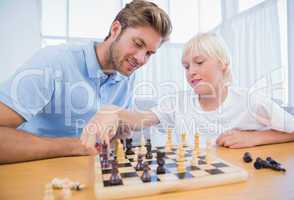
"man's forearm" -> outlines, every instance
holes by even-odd
[[[259,134],[257,136],[260,138],[259,141],[260,144],[269,144],[278,143],[289,142],[294,141],[294,133],[286,133],[278,131],[272,130],[269,130],[265,131],[259,131],[255,134]]]
[[[22,131],[17,130],[14,128],[0,127],[0,163],[8,163],[17,162],[50,158],[67,156],[78,155],[82,155],[87,152],[83,152],[83,147],[80,143],[79,138],[55,138],[39,137],[29,133]]]

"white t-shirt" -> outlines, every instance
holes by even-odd
[[[283,109],[269,98],[248,90],[234,87],[229,87],[227,98],[217,110],[211,111],[204,111],[199,103],[197,94],[192,91],[186,91],[178,93],[174,95],[163,97],[159,100],[159,104],[150,110],[156,114],[160,121],[160,126],[164,128],[175,128],[176,135],[175,138],[179,142],[179,133],[187,132],[188,136],[188,141],[193,144],[193,134],[197,132],[203,135],[211,136],[214,139],[223,132],[235,128],[242,130],[267,130],[272,129],[290,133],[294,132],[294,117]]]

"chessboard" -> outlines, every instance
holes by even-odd
[[[118,162],[118,172],[122,181],[118,184],[114,185],[110,184],[109,180],[112,172],[111,166],[102,169],[102,165],[99,154],[96,156],[95,163],[95,189],[96,199],[118,199],[158,194],[163,193],[196,189],[245,181],[248,176],[247,172],[241,168],[233,165],[215,156],[211,156],[209,164],[206,161],[205,154],[201,153],[199,154],[196,165],[191,165],[192,153],[193,149],[188,146],[184,145],[185,172],[178,172],[177,167],[177,146],[172,145],[171,151],[166,152],[165,151],[165,147],[153,147],[151,153],[152,151],[153,159],[144,159],[144,162],[148,162],[149,165],[151,178],[149,182],[143,182],[141,178],[143,171],[139,171],[135,168],[137,163],[136,159],[136,155],[125,155],[125,160]],[[158,151],[165,152],[165,174],[157,174],[156,169],[158,165],[156,159],[156,155]]]

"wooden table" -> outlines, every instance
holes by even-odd
[[[286,143],[282,144],[262,146],[248,149],[238,149],[238,150],[222,148],[217,148],[216,153],[222,158],[247,170],[249,174],[248,182],[246,182],[184,192],[170,193],[148,197],[138,198],[141,200],[151,199],[152,200],[159,200],[203,199],[207,200],[214,199],[218,200],[223,199],[230,199],[234,200],[241,199],[264,199],[268,200],[273,199],[294,199],[294,143]],[[67,177],[73,180],[78,180],[88,186],[85,190],[73,193],[72,200],[95,200],[93,189],[93,157],[69,157],[67,158],[61,158],[15,164],[0,165],[0,200],[41,200],[43,196],[45,184],[55,177]],[[255,170],[251,163],[247,164],[242,161],[242,154],[249,150],[254,158],[258,156],[262,157],[271,156],[282,163],[287,169],[287,173],[277,172],[267,169]],[[54,192],[56,199],[62,199],[59,191]]]

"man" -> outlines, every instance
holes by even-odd
[[[108,35],[102,43],[92,43],[82,46],[64,45],[44,48],[38,52],[8,81],[0,88],[0,163],[6,163],[65,156],[80,155],[87,155],[96,153],[95,149],[81,144],[79,137],[83,128],[92,116],[105,104],[112,104],[125,108],[130,107],[134,77],[133,72],[144,65],[171,33],[171,22],[166,13],[154,4],[143,0],[135,0],[124,7],[118,14],[112,24]]]

